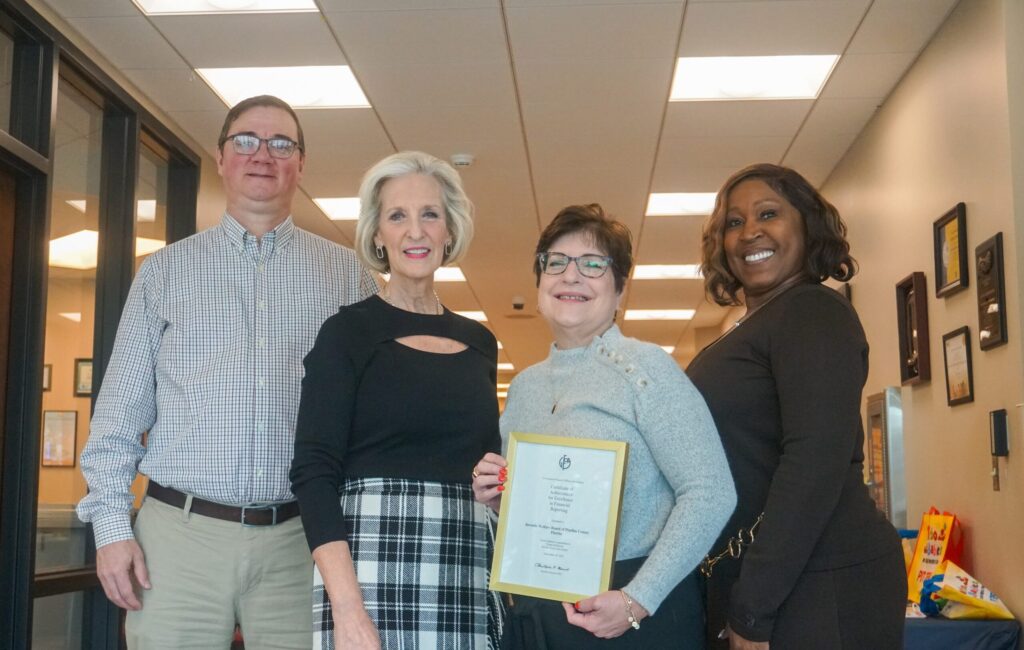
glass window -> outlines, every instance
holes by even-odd
[[[169,173],[168,153],[164,149],[144,136],[141,144],[136,191],[136,212],[135,217],[136,253],[135,270],[137,271],[142,262],[148,255],[166,244],[167,223],[166,218],[167,192]]]
[[[14,63],[14,40],[5,32],[0,29],[0,130],[10,131],[10,119],[13,71]]]
[[[91,400],[93,336],[95,305],[103,109],[61,78],[58,91],[53,169],[45,338],[41,446],[36,553],[36,572],[84,565],[87,529],[74,515],[74,507],[87,490],[84,478],[76,465],[88,434]]]
[[[38,598],[34,601],[33,612],[32,649],[37,650],[79,650],[82,646],[83,591]]]

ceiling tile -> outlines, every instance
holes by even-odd
[[[725,101],[669,102],[662,136],[666,138],[713,137],[739,137],[784,136],[793,137],[813,104],[813,100],[778,100],[774,101]]]
[[[701,256],[700,247],[702,229],[706,216],[688,215],[686,216],[671,216],[645,217],[642,230],[635,247],[637,264],[699,264]],[[656,281],[636,281],[641,282],[658,282]]]
[[[742,2],[691,3],[687,7],[679,53],[680,57],[824,54],[841,54],[855,31],[868,4],[868,0],[843,0],[831,2],[822,2],[818,0],[782,0],[770,2],[753,0]]]
[[[227,106],[217,110],[204,110],[170,111],[168,115],[190,134],[196,142],[212,155],[216,152],[217,141],[228,111]]]
[[[670,59],[676,46],[682,8],[677,4],[631,4],[627,5],[593,5],[565,7],[508,8],[507,13],[513,56],[517,63],[521,61],[657,59],[663,61]]]
[[[516,61],[516,74],[520,95],[524,102],[563,103],[569,109],[589,108],[596,109],[609,105],[635,105],[640,102],[649,102],[657,108],[659,116],[669,93],[674,64],[667,56],[662,62],[648,59],[630,59],[603,62],[587,60],[551,60],[545,61],[533,59]]]
[[[324,13],[352,11],[410,11],[485,8],[494,8],[498,6],[499,0],[318,0],[318,4]]]
[[[880,101],[886,97],[917,56],[916,52],[895,52],[893,53],[861,54],[847,54],[841,58],[820,96],[824,98],[874,98]]]
[[[127,68],[122,71],[134,83],[157,105],[166,111],[197,111],[226,109],[224,103],[192,69],[135,69]]]
[[[55,11],[66,19],[76,17],[114,17],[141,16],[141,13],[131,0],[43,0],[45,4],[49,6]]]
[[[730,173],[750,164],[764,162],[778,163],[792,140],[788,137],[695,137],[691,138],[663,138],[659,151],[651,192],[716,191],[721,183]],[[706,184],[710,172],[719,180],[712,184]],[[719,170],[728,170],[723,176]]]
[[[145,17],[138,15],[130,17],[69,18],[69,22],[75,28],[114,65],[119,68],[188,68],[187,64]]]
[[[325,17],[337,34],[345,51],[354,65],[371,62],[375,65],[490,63],[508,63],[508,56],[500,10],[496,6],[489,9],[441,10],[426,11],[328,13]]]
[[[826,138],[808,131],[806,135],[802,134],[797,138],[782,164],[795,169],[803,175],[813,185],[820,186],[826,181],[828,176],[856,138],[857,133],[830,133]]]
[[[507,106],[516,102],[508,63],[466,63],[457,65],[422,64],[397,66],[383,66],[371,64],[360,64],[355,67],[355,72],[372,105],[382,110],[389,108],[429,107],[433,110],[451,106],[472,106],[476,107]]]
[[[946,18],[958,0],[875,0],[850,46],[847,53],[919,52]]]
[[[194,67],[233,67],[339,65],[347,63],[319,13],[283,13],[279,14],[256,14],[157,16],[152,18],[153,22],[188,62]],[[246,41],[263,45],[255,47],[239,46]],[[273,44],[266,42],[272,38]]]

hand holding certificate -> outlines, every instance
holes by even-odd
[[[569,602],[573,602],[609,590],[627,455],[627,443],[535,434],[512,433],[509,440],[507,481],[501,508],[490,587],[495,590]]]

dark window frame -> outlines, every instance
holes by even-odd
[[[119,648],[122,612],[106,600],[95,574],[95,549],[90,526],[85,567],[34,574],[34,550],[39,471],[40,390],[43,357],[49,228],[56,99],[60,83],[70,83],[92,97],[98,97],[104,108],[97,287],[94,332],[94,396],[98,391],[134,270],[134,198],[140,138],[149,138],[169,153],[167,241],[172,242],[194,233],[201,157],[23,0],[6,0],[0,8],[0,25],[16,39],[10,132],[0,131],[0,168],[16,178],[15,247],[7,389],[7,409],[0,433],[0,591],[11,595],[10,606],[0,611],[0,647],[28,647],[32,637],[32,605],[37,597],[84,591],[83,647]]]

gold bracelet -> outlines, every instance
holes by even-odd
[[[633,611],[632,608],[633,601],[624,591],[620,590],[620,595],[622,596],[625,606],[627,615],[627,619],[631,627],[635,630],[639,630],[640,624]]]

